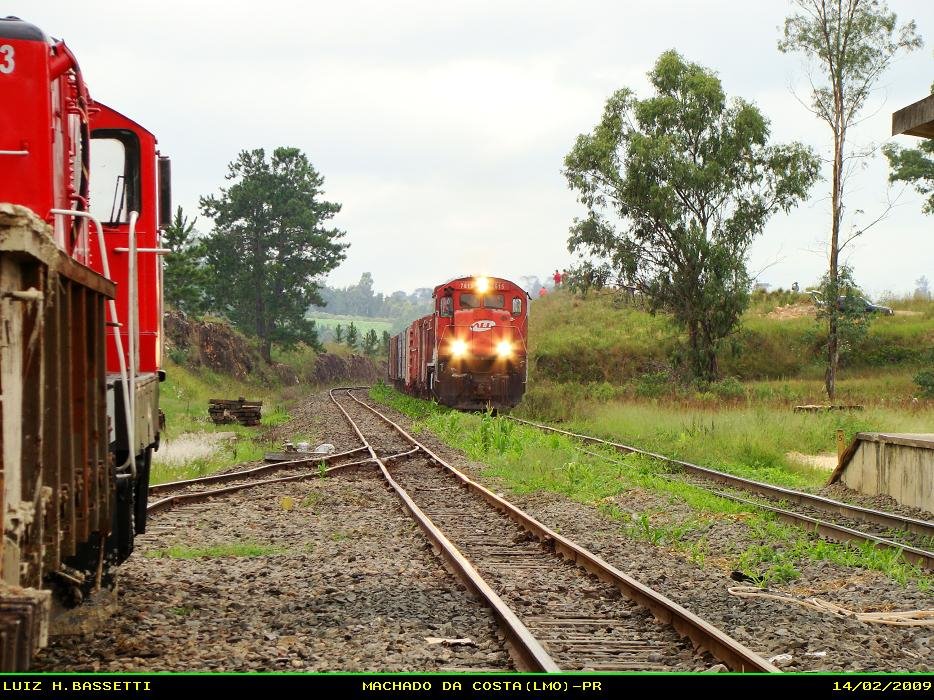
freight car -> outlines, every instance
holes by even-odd
[[[0,511],[4,520],[0,549],[0,671],[25,669],[36,648],[45,644],[51,610],[74,603],[111,582],[111,568],[131,555],[135,535],[145,530],[150,457],[160,438],[159,383],[165,376],[161,369],[162,304],[160,227],[170,216],[169,161],[157,153],[155,136],[128,117],[91,99],[75,57],[63,42],[49,39],[39,28],[13,17],[0,20],[0,325],[0,385],[3,391],[0,406]]]
[[[458,278],[437,286],[433,291],[434,313],[415,321],[401,333],[391,338],[388,374],[391,383],[401,391],[462,410],[509,409],[517,405],[525,391],[527,376],[527,336],[529,297],[523,289],[504,279],[481,276]]]

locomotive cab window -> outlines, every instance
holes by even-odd
[[[453,298],[450,296],[445,296],[440,298],[439,309],[439,313],[441,317],[453,317]]]
[[[521,315],[522,311],[522,299],[519,297],[515,297],[512,301],[512,315],[517,316]]]
[[[480,307],[480,300],[477,295],[470,293],[461,293],[459,300],[459,309],[474,309]]]
[[[494,294],[492,295],[487,295],[483,297],[483,306],[486,308],[503,309],[505,306],[505,299],[503,294]]]
[[[90,213],[105,224],[117,224],[128,223],[130,211],[141,212],[140,181],[140,148],[137,136],[130,131],[115,129],[103,129],[93,131],[91,144]]]

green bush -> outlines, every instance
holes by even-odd
[[[635,379],[634,386],[635,394],[641,397],[660,397],[668,391],[669,379],[668,373],[662,371],[643,374]]]
[[[914,378],[914,382],[921,388],[922,395],[928,398],[934,398],[934,370],[928,369],[920,371]]]
[[[740,381],[736,378],[731,376],[710,385],[709,390],[722,399],[738,399],[746,397],[746,392],[744,387]]]
[[[604,402],[610,401],[618,397],[618,393],[615,387],[608,382],[604,381],[604,382],[592,385],[590,388],[590,394],[593,399],[597,401]]]
[[[187,363],[189,352],[187,349],[175,348],[170,348],[168,351],[168,355],[173,362],[178,365],[183,365]]]

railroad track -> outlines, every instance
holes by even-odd
[[[358,448],[340,453],[303,458],[198,478],[155,485],[149,488],[149,498],[162,496],[149,503],[146,511],[150,514],[161,512],[180,505],[202,502],[212,498],[271,484],[312,479],[355,468],[375,467],[372,458],[361,458],[365,448]],[[255,479],[261,475],[281,471],[301,469],[315,466],[314,471],[302,471],[298,474],[264,479]],[[219,488],[205,488],[215,484],[228,484]]]
[[[877,547],[898,551],[904,559],[928,570],[934,569],[934,552],[927,549],[934,540],[934,522],[917,519],[846,503],[813,494],[764,483],[668,457],[631,446],[530,421],[509,416],[509,420],[545,431],[561,434],[583,442],[605,446],[620,452],[640,454],[673,466],[682,476],[696,485],[724,498],[766,510],[781,520],[813,531],[830,540],[869,543]],[[710,481],[727,487],[727,491],[710,488]],[[739,496],[737,491],[755,495],[758,499]],[[786,506],[790,503],[797,506],[799,510],[791,510]],[[833,520],[824,519],[828,514]]]
[[[775,672],[777,668],[706,621],[615,568],[577,544],[555,532],[455,469],[375,408],[355,396],[352,389],[334,389],[329,396],[347,420],[387,482],[454,573],[489,606],[500,625],[518,667],[523,670],[545,671],[572,670],[691,670],[720,661],[733,670]]]

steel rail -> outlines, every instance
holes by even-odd
[[[510,608],[490,587],[469,561],[414,502],[404,489],[393,479],[383,461],[378,456],[357,425],[334,395],[335,391],[346,390],[349,397],[354,398],[348,389],[331,389],[329,393],[330,398],[340,411],[379,467],[384,477],[401,501],[404,508],[416,522],[457,577],[487,605],[499,622],[515,661],[521,670],[556,672],[561,670],[534,636]],[[420,451],[425,448],[413,442]]]
[[[587,442],[606,445],[622,452],[639,454],[677,466],[687,472],[734,487],[769,497],[788,501],[862,521],[898,530],[903,530],[934,538],[934,522],[899,515],[846,503],[825,497],[769,484],[722,472],[627,445],[542,424],[506,415],[509,420],[547,431],[561,434]]]
[[[237,480],[249,476],[253,476],[268,472],[300,466],[305,466],[312,462],[329,462],[356,454],[366,450],[362,447],[338,453],[310,456],[299,459],[258,466],[253,468],[179,481],[157,484],[149,487],[149,496],[155,496],[170,490],[203,484],[220,483]]]
[[[690,639],[695,647],[704,649],[735,671],[779,672],[778,668],[722,631],[658,592],[637,581],[586,549],[550,529],[539,521],[471,479],[441,458],[382,413],[353,395],[352,390],[347,390],[347,395],[363,407],[377,416],[412,444],[418,446],[423,454],[454,476],[471,491],[477,494],[556,552],[602,580],[613,585],[630,599],[649,610],[660,621],[670,625],[683,637]],[[335,399],[336,403],[350,422],[348,414]]]
[[[211,498],[271,484],[308,480],[321,477],[345,469],[369,465],[373,463],[372,459],[367,459],[329,467],[323,471],[308,472],[296,475],[248,482],[220,488],[195,491],[188,491],[170,495],[149,504],[146,512],[150,515],[161,512],[179,504],[201,502]],[[393,455],[390,460],[393,456],[397,458],[401,455]]]
[[[805,529],[811,529],[824,538],[839,541],[869,542],[878,547],[895,549],[907,560],[929,570],[934,568],[934,553],[923,550],[857,530],[825,521],[802,514],[741,497],[733,494],[702,486],[698,487],[720,497],[739,503],[771,512],[783,521]],[[620,463],[611,457],[580,448],[582,452],[615,463]],[[675,477],[670,475],[659,475],[664,479],[671,480]]]
[[[712,493],[735,502],[763,509],[774,514],[783,521],[806,529],[812,529],[825,538],[834,540],[871,543],[876,547],[898,550],[905,559],[927,570],[934,569],[934,553],[923,550],[840,525],[791,511],[763,504],[757,501],[742,498],[735,495],[711,489]]]

